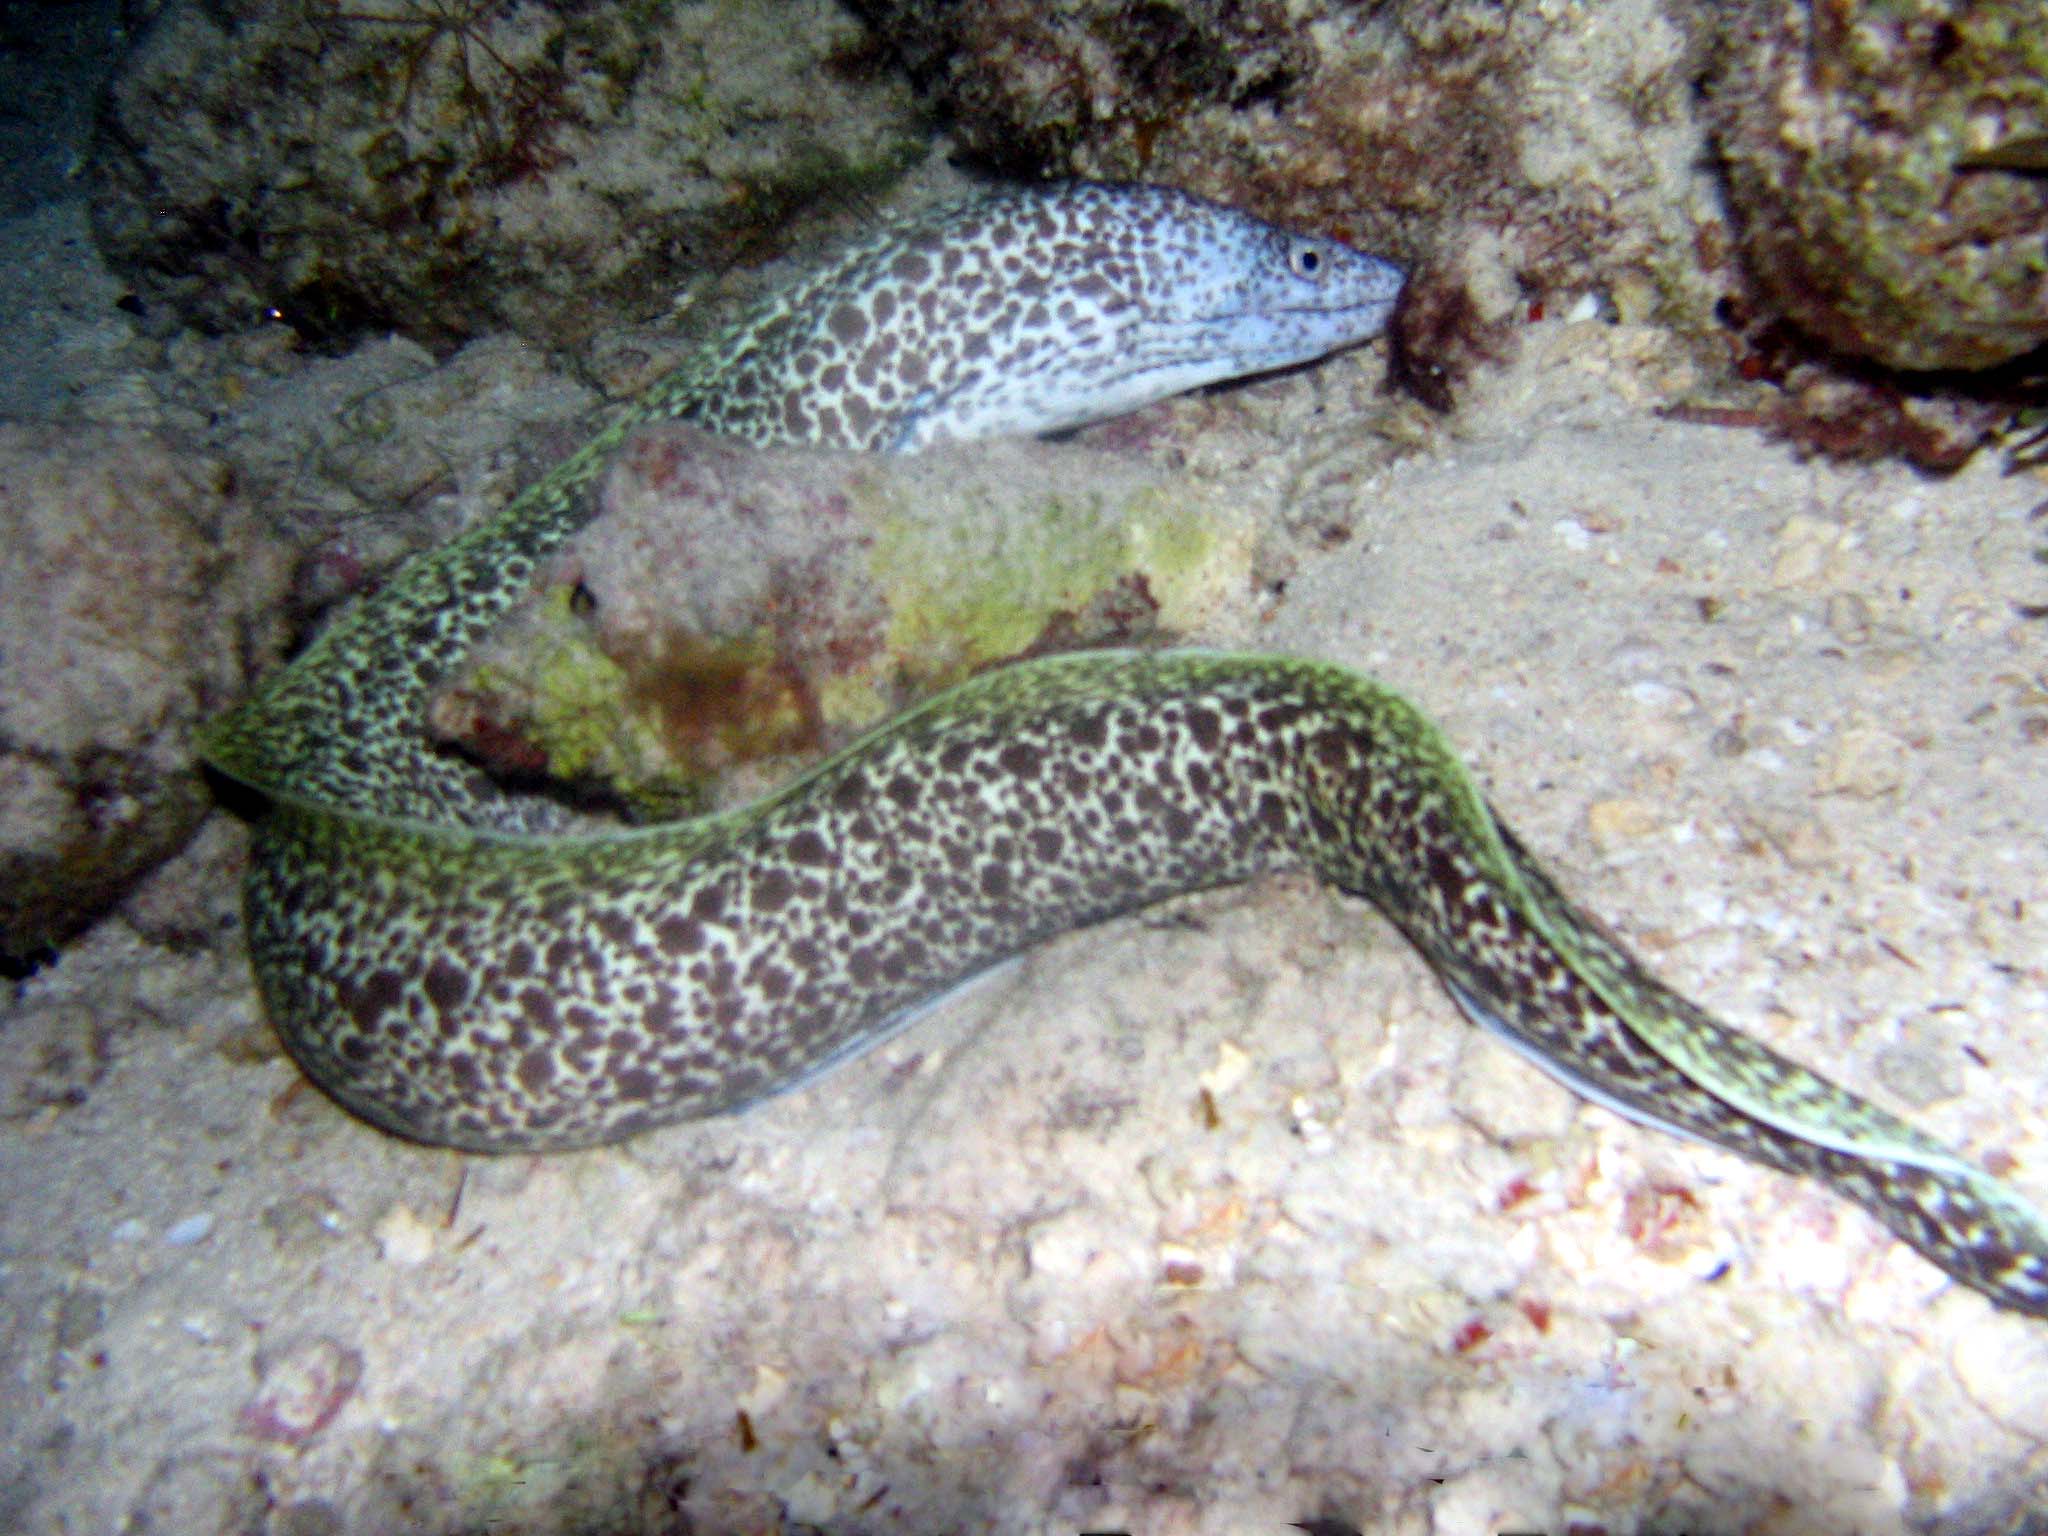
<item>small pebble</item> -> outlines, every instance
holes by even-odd
[[[410,1266],[425,1262],[432,1254],[434,1246],[434,1229],[403,1204],[392,1207],[374,1226],[373,1235],[378,1243],[383,1257],[390,1262]]]
[[[1949,1025],[1921,1019],[1902,1026],[1899,1039],[1880,1051],[1875,1064],[1879,1081],[1907,1107],[1920,1110],[1964,1092],[1963,1056]]]
[[[1814,788],[1820,794],[1842,794],[1863,800],[1897,792],[1905,782],[1904,761],[1907,745],[1889,732],[1870,726],[1853,726],[1841,733],[1816,772]]]
[[[165,1232],[163,1240],[168,1246],[183,1247],[196,1245],[211,1235],[215,1226],[215,1217],[209,1213],[200,1213],[180,1220]]]
[[[1827,598],[1825,609],[1826,626],[1834,638],[1846,645],[1862,644],[1870,638],[1873,612],[1867,599],[1857,593],[1835,592]]]
[[[1779,531],[1771,572],[1772,584],[1779,587],[1808,587],[1816,585],[1839,546],[1843,530],[1839,524],[1795,513]]]
[[[1586,819],[1588,832],[1596,848],[1604,854],[1650,835],[1656,830],[1657,818],[1649,807],[1634,799],[1613,798],[1595,802],[1587,808]]]
[[[1241,1049],[1227,1040],[1218,1042],[1215,1065],[1199,1075],[1198,1082],[1213,1098],[1220,1099],[1244,1081],[1250,1070],[1251,1058]]]

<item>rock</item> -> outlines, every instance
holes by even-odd
[[[1977,369],[2008,361],[2048,341],[2048,276],[2040,263],[2048,216],[2039,176],[1991,164],[2006,132],[2048,121],[2048,37],[2037,0],[1905,0],[1881,7],[1808,4],[1806,0],[1748,0],[1728,17],[1709,99],[1750,274],[1767,304],[1830,348],[1899,369]]]
[[[280,7],[257,0],[176,0],[163,8],[120,68],[107,98],[91,171],[96,232],[108,257],[167,318],[240,330],[274,308],[305,335],[327,342],[394,327],[436,345],[502,326],[551,343],[573,343],[619,311],[661,312],[687,277],[787,243],[816,227],[798,216],[824,194],[842,199],[879,188],[924,154],[927,132],[901,80],[879,70],[860,25],[828,0],[778,4],[529,5],[502,0],[387,0]]]
[[[838,743],[920,696],[1017,655],[1158,637],[1241,634],[1251,622],[1256,534],[1273,492],[1240,483],[1197,484],[1144,457],[1067,444],[986,442],[900,459],[801,450],[757,451],[683,425],[645,428],[621,452],[606,491],[606,513],[565,549],[431,708],[438,732],[514,775],[546,774],[655,816],[696,808],[719,775],[735,768],[778,769]]]
[[[233,498],[222,466],[134,432],[0,425],[0,957],[15,965],[66,939],[185,842],[211,803],[187,748],[191,729],[241,691],[248,668],[276,647],[268,627],[248,620],[283,588],[286,562]]]

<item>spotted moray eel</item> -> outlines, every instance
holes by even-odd
[[[900,716],[762,801],[728,814],[637,829],[572,833],[425,741],[426,697],[530,580],[539,560],[593,515],[597,479],[625,433],[648,419],[683,418],[754,440],[909,452],[943,440],[1060,430],[1198,385],[1308,360],[1381,330],[1402,278],[1391,264],[1161,188],[1072,184],[999,194],[886,226],[757,310],[492,520],[410,563],[201,738],[201,755],[260,799],[245,897],[249,951],[268,1010],[293,1058],[345,1107],[400,1136],[482,1152],[574,1149],[750,1103],[874,1044],[935,996],[1049,936],[1190,891],[1297,866],[1375,904],[1409,937],[1468,1015],[1572,1087],[1628,1116],[1830,1184],[1942,1269],[2002,1305],[2048,1317],[2048,1225],[2007,1186],[1920,1132],[1714,1020],[1661,984],[1567,901],[1488,807],[1439,731],[1393,691],[1333,664],[1261,655],[1099,652],[1039,660],[980,676]]]

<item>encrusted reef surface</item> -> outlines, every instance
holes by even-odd
[[[1710,114],[1723,154],[1749,272],[1768,305],[1832,348],[1903,370],[1975,369],[2008,362],[2048,341],[2048,176],[2010,149],[2048,135],[2048,31],[2039,5],[1915,0],[1883,5],[1809,5],[1797,0],[1762,0],[1736,9],[1719,43]]]
[[[1817,343],[1897,369],[1972,369],[2009,360],[2048,341],[2048,185],[2035,167],[1987,164],[1986,153],[2048,133],[2048,44],[2033,0],[1910,0],[1897,4],[1808,4],[1806,0],[1556,0],[1510,5],[1464,0],[1363,6],[1313,0],[996,0],[964,7],[941,0],[857,0],[948,109],[964,144],[996,162],[1031,174],[1050,166],[1164,179],[1430,259],[1466,296],[1457,332],[1417,339],[1485,351],[1470,326],[1509,318],[1533,301],[1597,289],[1625,321],[1651,319],[1705,342],[1725,337],[1730,300],[1796,323]]]
[[[343,340],[393,327],[438,344],[508,326],[544,340],[580,343],[603,314],[659,314],[686,279],[758,252],[766,230],[782,243],[890,184],[921,156],[928,130],[900,77],[881,67],[862,28],[830,0],[531,4],[492,0],[231,0],[165,5],[123,63],[104,108],[90,172],[95,229],[104,252],[168,318],[239,330],[273,309],[311,338]]]
[[[2009,361],[2048,341],[2048,179],[2010,151],[2048,135],[2048,73],[2038,7],[2025,0],[1811,6],[1806,0],[1541,0],[1421,0],[1361,7],[1336,0],[855,0],[866,27],[834,4],[512,4],[505,0],[316,0],[291,8],[174,1],[158,14],[114,81],[94,153],[92,185],[100,241],[146,297],[183,319],[232,328],[274,308],[309,335],[336,340],[393,325],[438,343],[506,324],[548,342],[583,341],[609,310],[659,311],[669,292],[705,271],[800,245],[828,214],[895,183],[931,130],[912,81],[973,159],[1015,175],[1081,174],[1166,180],[1426,263],[1412,326],[1416,366],[1455,373],[1493,354],[1527,307],[1594,293],[1624,321],[1656,320],[1735,362],[1757,321],[1788,320],[1816,345],[1899,370],[1976,369]]]

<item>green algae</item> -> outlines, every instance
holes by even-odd
[[[1022,512],[985,505],[948,508],[948,521],[940,526],[898,512],[881,517],[868,565],[888,608],[887,649],[906,675],[925,685],[942,686],[995,662],[1025,654],[1062,623],[1120,585],[1140,584],[1166,628],[1180,627],[1214,585],[1212,566],[1229,535],[1212,513],[1155,489],[1119,502],[1094,494],[1072,499],[1050,498]]]

